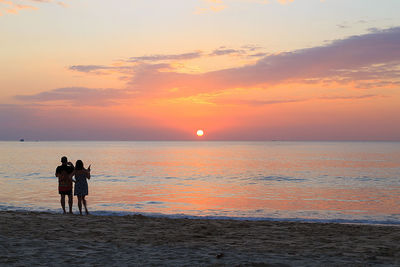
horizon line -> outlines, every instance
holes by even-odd
[[[32,139],[32,140],[27,139],[19,140],[4,140],[0,139],[0,142],[16,142],[20,143],[27,142],[400,142],[400,139],[387,140],[375,139],[345,139],[341,140],[335,139],[306,139],[302,140],[290,139],[263,139],[259,140],[251,139],[229,139],[225,140],[219,139],[189,139],[173,140],[169,139],[160,140],[162,139],[146,140],[105,140],[107,139],[99,140],[39,140]]]

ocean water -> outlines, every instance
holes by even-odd
[[[65,155],[73,162],[80,158],[87,165],[92,164],[92,178],[89,182],[88,208],[93,214],[102,215],[106,214],[119,215],[138,213],[148,215],[179,217],[231,218],[257,220],[285,220],[382,224],[400,224],[400,142],[199,142],[0,142],[0,210],[24,210],[61,212],[55,168],[60,164],[60,158]],[[74,212],[77,212],[77,201],[75,197]]]

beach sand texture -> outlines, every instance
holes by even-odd
[[[349,265],[356,266],[375,265],[400,266],[400,227],[363,225],[309,223],[289,222],[188,219],[155,218],[138,215],[126,216],[88,216],[53,214],[48,213],[0,211],[0,265],[15,266],[45,265],[132,266],[211,266],[317,266],[326,265],[330,266]]]

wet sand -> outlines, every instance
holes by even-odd
[[[139,215],[127,216],[88,216],[53,214],[48,213],[0,211],[0,265],[14,266],[47,265],[130,266],[207,266],[211,265],[224,266],[334,266],[345,265],[360,266],[371,265],[400,266],[400,226],[383,226],[336,224],[284,222],[189,219],[176,219],[147,217]]]

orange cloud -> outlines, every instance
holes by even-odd
[[[27,5],[14,4],[14,5],[6,10],[6,12],[12,14],[16,14],[21,10],[25,9],[29,9],[36,10],[37,8],[33,6]]]
[[[44,4],[53,3],[66,7],[68,5],[67,4],[61,1],[49,0],[0,0],[0,16],[4,13],[14,14],[18,14],[20,10],[28,9],[35,10],[39,9],[37,5]],[[32,2],[36,4],[36,5],[31,5]]]
[[[195,13],[196,14],[201,14],[211,12],[219,12],[223,10],[227,7],[223,2],[222,0],[203,0],[205,7],[198,7]]]
[[[295,0],[276,0],[281,4],[287,4],[294,1]]]
[[[227,8],[229,2],[237,1],[249,3],[265,4],[269,4],[271,0],[202,0],[202,1],[205,6],[206,7],[198,7],[195,13],[197,14],[201,14],[211,12],[219,12]],[[294,1],[295,0],[275,0],[279,3],[285,5]]]

